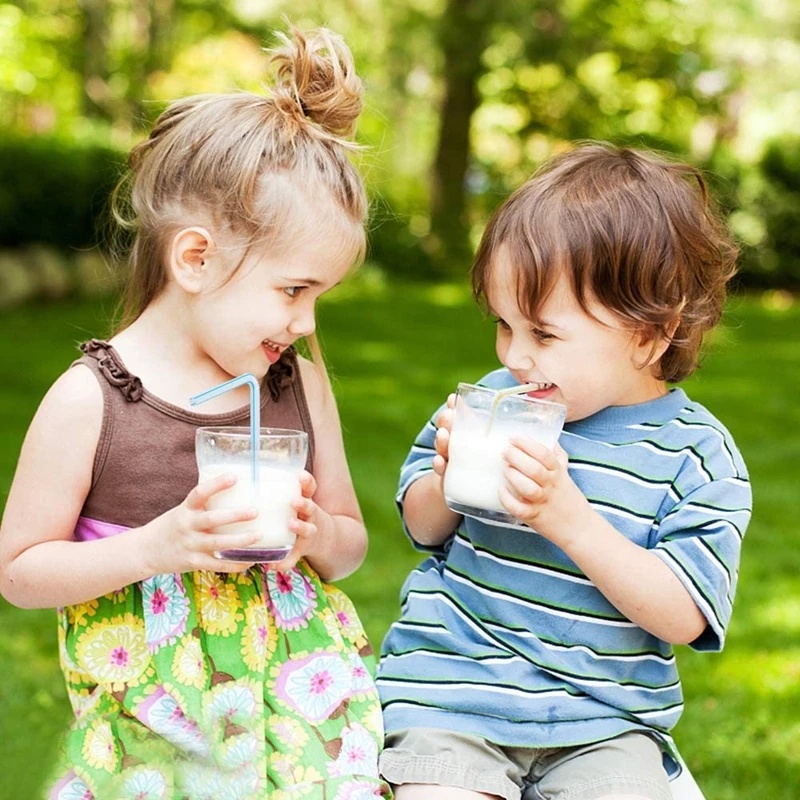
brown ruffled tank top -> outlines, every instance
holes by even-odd
[[[245,426],[249,424],[248,406],[221,414],[203,414],[190,411],[166,402],[148,392],[139,378],[129,373],[115,349],[107,342],[95,339],[80,345],[84,356],[73,363],[87,365],[97,377],[103,392],[103,421],[94,462],[92,486],[81,513],[82,518],[125,528],[138,527],[180,504],[197,483],[198,477],[194,447],[196,429],[201,426]],[[306,431],[309,436],[309,452],[306,467],[311,472],[314,450],[313,430],[295,352],[284,353],[286,368],[277,399],[265,387],[261,394],[261,424],[265,427],[286,428]]]

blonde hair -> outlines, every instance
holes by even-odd
[[[129,170],[112,197],[112,211],[118,224],[131,238],[128,281],[121,305],[120,330],[133,322],[167,285],[166,252],[173,235],[184,226],[188,215],[205,222],[223,238],[232,238],[245,254],[256,245],[281,253],[301,236],[315,235],[304,225],[308,200],[331,203],[331,213],[325,216],[341,232],[343,245],[354,264],[364,258],[367,200],[363,182],[349,155],[359,147],[352,141],[362,106],[362,84],[356,73],[349,48],[340,36],[323,28],[307,35],[292,27],[289,35],[278,33],[278,46],[269,51],[273,77],[265,95],[244,92],[190,96],[172,103],[157,119],[148,138],[133,148],[128,159]],[[319,352],[317,342],[308,342],[312,354]]]
[[[691,374],[696,367],[704,334],[719,322],[726,297],[726,285],[735,272],[738,249],[712,205],[705,179],[697,168],[648,152],[598,143],[586,143],[551,160],[496,210],[483,235],[472,269],[472,292],[479,301],[486,299],[495,255],[501,246],[517,273],[517,290],[520,309],[533,321],[560,275],[566,275],[580,305],[586,312],[592,298],[616,314],[631,330],[649,334],[655,345],[662,336],[671,342],[658,363],[661,379],[676,383]]]

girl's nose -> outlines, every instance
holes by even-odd
[[[288,327],[289,332],[295,336],[302,337],[311,335],[315,331],[316,325],[314,307],[298,310],[298,311]]]

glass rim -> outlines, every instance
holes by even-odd
[[[525,402],[551,406],[555,408],[566,410],[566,405],[560,402],[531,397],[524,393],[518,394],[510,394],[503,398],[500,402],[520,400]],[[459,382],[457,385],[457,390],[465,389],[478,391],[494,395],[503,390],[465,382]]]
[[[251,436],[251,428],[248,426],[200,426],[196,428],[196,435],[206,434],[213,435],[224,434],[229,435],[233,438],[245,438],[249,439]],[[259,432],[260,439],[263,437],[308,439],[308,432],[299,430],[271,427],[260,427]]]

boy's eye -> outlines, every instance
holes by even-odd
[[[554,335],[539,328],[534,327],[531,331],[535,338],[542,342],[553,340],[556,338]]]
[[[490,319],[499,327],[504,330],[508,330],[509,328],[508,324],[502,319],[498,317],[494,316]]]

